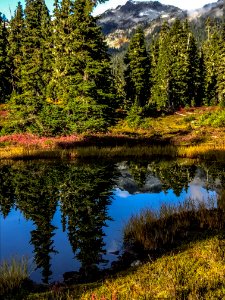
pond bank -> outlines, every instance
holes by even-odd
[[[140,146],[129,146],[101,147],[95,146],[79,147],[68,149],[40,149],[42,148],[36,149],[22,146],[8,146],[0,149],[0,159],[65,159],[88,158],[97,157],[106,158],[143,158],[156,157],[179,158],[198,158],[206,160],[212,160],[225,161],[225,145],[212,145],[207,145],[186,146],[164,145]]]

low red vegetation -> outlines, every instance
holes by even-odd
[[[34,148],[52,148],[56,146],[60,143],[65,143],[65,144],[69,143],[73,143],[77,141],[81,140],[82,137],[77,135],[73,135],[62,137],[40,137],[36,135],[27,133],[21,134],[23,133],[19,134],[15,134],[2,136],[0,137],[0,141],[4,146],[7,145],[22,146]]]

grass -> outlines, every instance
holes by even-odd
[[[190,243],[189,248],[179,253],[166,255],[153,262],[150,261],[142,266],[132,270],[126,275],[121,274],[115,279],[111,279],[107,280],[97,288],[94,288],[90,291],[81,295],[80,299],[84,300],[97,299],[115,299],[119,300],[142,299],[174,299],[178,300],[189,299],[203,300],[210,299],[224,299],[225,295],[225,262],[224,258],[225,250],[225,241],[218,236],[191,244]],[[70,299],[74,299],[72,293]]]
[[[205,202],[199,202],[188,199],[184,203],[177,206],[168,206],[162,205],[158,212],[146,210],[139,215],[133,217],[124,229],[125,239],[124,240],[137,245],[140,252],[140,247],[148,251],[148,257],[143,264],[137,267],[131,267],[124,271],[105,279],[105,280],[89,284],[66,286],[53,286],[50,291],[43,293],[30,294],[28,299],[57,300],[70,300],[74,299],[89,300],[116,300],[173,299],[179,300],[188,299],[204,300],[211,299],[225,299],[225,225],[224,210],[217,207],[215,201],[211,199]],[[152,249],[156,254],[154,257]],[[179,239],[180,243],[176,244]],[[160,251],[163,247],[164,251]]]
[[[179,252],[167,254],[153,261],[150,260],[141,266],[132,268],[113,277],[100,282],[87,285],[55,288],[48,292],[30,295],[27,299],[50,300],[71,300],[75,299],[88,300],[121,300],[172,299],[177,300],[190,299],[201,300],[224,299],[225,295],[225,240],[222,236],[218,235],[207,239],[189,244],[188,248],[183,249],[181,248]]]
[[[124,158],[153,157],[184,158],[198,158],[208,160],[225,161],[225,145],[212,145],[182,146],[166,145],[162,146],[158,145],[153,145],[151,146],[135,146],[131,147],[127,146],[103,147],[91,146],[81,147],[77,147],[73,149],[61,149],[57,148],[53,149],[34,149],[18,146],[0,148],[0,159],[69,159],[99,157],[106,158]]]
[[[12,258],[9,262],[5,261],[2,262],[0,266],[0,297],[2,297],[2,299],[16,299],[17,295],[19,297],[23,291],[22,287],[27,280],[28,282],[29,275],[28,264],[28,260],[25,258],[20,259]],[[14,298],[11,297],[16,297]]]
[[[225,128],[223,122],[224,111],[216,107],[202,107],[200,108],[184,109],[172,115],[154,118],[145,118],[139,127],[135,128],[128,126],[126,120],[121,121],[106,134],[88,134],[57,137],[39,137],[29,133],[8,135],[0,137],[0,159],[46,158],[64,158],[91,157],[147,157],[156,156],[179,157],[225,160]],[[221,116],[220,117],[219,127],[215,127],[211,121],[209,121],[217,115]]]
[[[157,212],[147,209],[143,211],[139,214],[132,217],[126,225],[124,229],[124,243],[129,245],[129,247],[135,248],[137,252],[146,251],[153,251],[153,253],[161,251],[161,249],[171,249],[182,241],[182,242],[193,237],[194,236],[206,231],[210,232],[225,229],[225,220],[224,216],[225,214],[224,209],[216,208],[216,204],[214,199],[210,199],[206,202],[200,202],[192,199],[188,199],[178,205],[162,205],[159,211]]]

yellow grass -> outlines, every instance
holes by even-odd
[[[38,158],[59,159],[67,158],[72,159],[77,158],[100,157],[106,158],[141,157],[152,157],[159,156],[176,158],[174,157],[190,158],[213,159],[221,161],[221,160],[225,160],[225,145],[212,145],[207,145],[185,146],[175,146],[171,145],[161,146],[138,146],[128,147],[124,146],[118,147],[102,147],[100,148],[95,146],[89,147],[79,147],[72,149],[46,149],[31,149],[23,147],[10,147],[0,148],[0,159],[27,159],[25,158],[34,159]]]

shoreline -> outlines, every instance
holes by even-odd
[[[0,148],[0,160],[10,159],[14,160],[19,159],[67,159],[90,158],[96,158],[100,157],[104,159],[115,158],[142,158],[157,157],[180,158],[201,159],[223,161],[225,160],[225,144],[218,145],[214,144],[209,144],[181,146],[172,145],[168,144],[169,145],[131,146],[127,145],[121,146],[87,146],[64,149],[55,148],[49,149],[40,148],[36,149],[22,146],[9,146]]]

